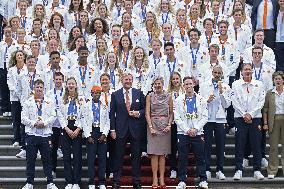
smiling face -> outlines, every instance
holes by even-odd
[[[27,58],[26,66],[27,64],[27,69],[31,71],[34,70],[35,70],[36,66],[36,62],[35,58],[29,58],[28,60]]]
[[[140,59],[140,61],[143,60],[144,56],[144,50],[141,48],[137,48],[134,53],[135,59],[139,61]]]
[[[24,53],[20,51],[19,53],[18,51],[15,55],[15,59],[17,63],[21,63],[19,62],[23,63],[24,61],[24,57],[25,59],[24,54]]]
[[[161,0],[161,11],[164,12],[168,12],[169,10],[169,1],[167,0]]]
[[[124,76],[122,80],[122,84],[125,89],[127,90],[131,88],[132,86],[133,81],[133,77],[130,73],[129,75]]]
[[[212,71],[213,78],[217,81],[221,80],[222,78],[223,73],[221,68],[217,66],[218,67],[214,67]]]
[[[42,97],[43,95],[44,89],[44,85],[41,83],[37,83],[35,84],[33,90],[34,88],[35,97]]]
[[[186,93],[190,93],[194,92],[194,85],[195,87],[194,80],[192,79],[186,79],[184,82],[183,86],[186,92]]]
[[[220,35],[227,35],[227,32],[228,28],[226,24],[225,23],[221,23],[221,25],[220,23],[218,27]]]
[[[63,77],[61,75],[59,76],[55,76],[54,81],[55,87],[57,88],[61,88],[64,80],[63,81]]]
[[[125,47],[123,48],[128,47],[130,46],[130,41],[128,36],[123,36],[121,40],[122,47]]]
[[[99,38],[97,41],[97,49],[100,50],[105,50],[106,48],[106,43],[104,39]]]
[[[75,92],[77,87],[77,84],[75,79],[68,79],[66,85],[69,92]]]
[[[200,37],[199,36],[198,32],[194,31],[191,31],[189,34],[189,38],[191,42],[192,43],[197,44],[199,40]]]
[[[263,56],[263,52],[262,49],[253,49],[252,52],[253,62],[260,62]]]
[[[278,75],[274,77],[273,82],[276,87],[283,86],[284,82],[283,76],[279,75]]]
[[[171,82],[174,87],[180,87],[181,85],[181,79],[179,75],[174,73],[172,76]]]
[[[114,68],[116,65],[117,60],[116,57],[115,53],[111,52],[109,53],[108,54],[107,59],[109,66]]]
[[[164,85],[162,81],[163,80],[158,79],[156,80],[155,81],[153,86],[155,91],[159,93],[161,93],[163,90],[163,85]]]
[[[80,35],[82,35],[80,29],[78,27],[74,27],[76,28],[73,28],[72,33],[73,38],[75,38],[79,36]]]
[[[242,77],[243,75],[244,80],[250,79],[252,76],[252,68],[251,64],[246,64],[242,67],[244,68],[241,70]]]

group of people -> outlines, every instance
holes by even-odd
[[[133,184],[134,189],[142,188],[140,178],[140,166],[141,154],[150,156],[153,176],[152,188],[166,188],[165,177],[178,178],[179,182],[177,189],[184,189],[186,185],[189,147],[193,150],[196,159],[197,175],[200,179],[199,187],[208,188],[207,179],[211,178],[211,151],[214,140],[216,144],[216,178],[222,180],[226,179],[223,168],[226,133],[235,134],[235,153],[236,171],[233,178],[241,181],[243,168],[249,165],[249,155],[253,155],[253,175],[257,180],[265,179],[260,168],[266,166],[268,179],[273,179],[278,173],[278,143],[284,144],[284,132],[282,127],[284,119],[284,0],[155,0],[7,0],[2,0],[0,4],[0,71],[1,109],[4,116],[12,116],[14,140],[13,146],[21,146],[21,151],[15,156],[27,159],[27,182],[23,189],[33,189],[35,173],[35,162],[40,153],[49,189],[57,189],[53,181],[56,176],[57,158],[63,156],[66,189],[79,189],[81,184],[82,158],[82,145],[86,144],[88,168],[89,188],[95,188],[95,159],[98,158],[98,183],[100,189],[106,188],[106,173],[113,180],[112,188],[116,189],[120,187],[126,143],[130,142]],[[268,131],[270,148],[268,162],[266,155],[266,135]],[[166,160],[170,163],[170,175],[165,175]],[[284,167],[284,150],[282,150],[281,162]]]

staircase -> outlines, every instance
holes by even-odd
[[[0,117],[0,189],[17,189],[22,187],[25,183],[26,177],[25,173],[26,165],[26,160],[16,158],[15,155],[20,151],[20,147],[14,148],[12,145],[12,137],[13,139],[11,120],[7,118]],[[210,188],[215,188],[218,186],[235,186],[244,185],[250,186],[254,185],[269,186],[284,185],[284,179],[281,171],[279,169],[280,176],[272,180],[265,179],[262,181],[255,180],[253,177],[253,173],[252,166],[251,166],[243,170],[243,180],[237,182],[232,179],[234,172],[234,136],[227,135],[225,151],[225,160],[224,173],[227,178],[224,182],[216,179],[214,174],[215,166],[212,167],[212,179],[209,180],[209,184]],[[141,166],[141,179],[142,185],[146,188],[150,188],[152,181],[151,177],[152,173],[151,172],[150,159],[146,157],[142,157]],[[121,184],[125,188],[131,188],[131,165],[130,156],[126,155],[125,158],[123,170],[123,176]],[[36,166],[36,171],[35,188],[37,189],[46,188],[46,179],[44,175],[42,165],[40,159],[37,159]],[[194,159],[192,155],[189,155],[188,178],[187,182],[188,188],[195,188],[195,183],[197,186],[198,179],[194,179],[195,175]],[[63,169],[63,159],[58,159],[57,177],[54,181],[59,189],[64,188],[65,184]],[[87,170],[86,151],[86,147],[83,146],[82,188],[87,188]],[[178,179],[169,179],[170,171],[167,165],[166,172],[166,184],[172,188],[178,184]],[[216,157],[213,154],[212,161],[213,166],[216,163]],[[110,188],[111,184],[111,180],[107,178],[107,184]],[[266,170],[263,168],[262,173],[267,176]],[[128,155],[130,150],[125,150]],[[215,146],[214,144],[212,155],[214,152]],[[269,148],[267,144],[267,153]]]

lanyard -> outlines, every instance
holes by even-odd
[[[68,108],[68,115],[76,115],[77,113],[77,108],[76,101],[74,100],[70,100]]]
[[[148,43],[150,44],[152,40],[152,36],[151,32],[148,32],[147,30],[148,36]]]
[[[114,90],[115,88],[115,75],[114,70],[111,70],[110,68],[110,73],[111,83]]]
[[[85,84],[85,80],[86,76],[87,66],[86,66],[81,67],[80,65],[79,69],[81,81],[83,85]],[[83,72],[82,70],[83,68]]]
[[[173,41],[174,37],[172,35],[170,41],[166,41],[164,37],[163,38],[164,44],[167,42],[172,42],[173,44]]]
[[[218,89],[218,82],[213,80],[212,79],[212,83],[215,91],[216,90]]]
[[[157,66],[160,62],[160,58],[156,59],[155,59],[153,55],[154,65],[155,65],[155,69],[157,69]]]
[[[166,63],[167,62],[168,67],[170,74],[171,75],[172,75],[175,69],[176,65],[176,57],[174,60],[173,69],[171,69],[170,63],[168,59],[167,59]]]
[[[43,99],[39,99],[41,100],[35,100],[36,105],[37,107],[37,111],[38,117],[41,117],[42,115],[42,107]]]
[[[141,17],[144,22],[145,21],[146,15],[146,6],[141,3],[141,14],[142,12]]]
[[[127,65],[129,53],[127,52],[128,53],[124,53],[123,63],[126,69],[127,67]]]
[[[34,83],[36,72],[34,72],[33,75],[28,74],[29,78],[30,89],[33,90]]]
[[[94,123],[99,123],[100,121],[100,102],[96,103],[93,102],[92,105],[93,117]]]
[[[58,98],[55,87],[54,90],[55,100],[57,107],[59,104]],[[63,93],[63,87],[60,92],[60,97],[62,97]]]
[[[43,5],[46,6],[48,5],[48,0],[43,0]],[[66,0],[64,0],[64,1],[65,1]]]
[[[186,99],[187,113],[191,114],[194,113],[198,112],[197,111],[196,102],[196,96],[191,97],[193,98],[186,97]]]
[[[197,56],[200,46],[199,44],[198,47],[196,51],[195,56],[193,50],[193,49],[190,43],[190,47],[192,56],[193,66],[195,66],[197,62]]]
[[[167,22],[168,20],[169,12],[166,13],[166,18],[164,20],[164,14],[162,14],[162,20],[163,24]]]
[[[20,20],[21,25],[24,29],[25,28],[26,22],[26,17],[21,17]]]
[[[205,34],[208,47],[209,49],[211,41],[213,34],[211,36],[207,35],[206,31]]]
[[[253,67],[255,74],[255,78],[256,80],[260,80],[261,76],[262,69],[263,63],[261,63],[258,73],[257,72],[254,64],[253,63]]]

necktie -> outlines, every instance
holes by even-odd
[[[104,93],[105,97],[105,103],[107,107],[108,105],[108,97],[107,92]]]
[[[128,90],[125,92],[126,96],[126,106],[128,113],[130,110],[130,102],[129,91]]]
[[[268,10],[267,12],[268,6],[268,2],[267,1],[269,0],[264,0],[264,7],[263,22],[263,29],[266,29],[267,24],[266,22],[267,16],[267,14]]]

